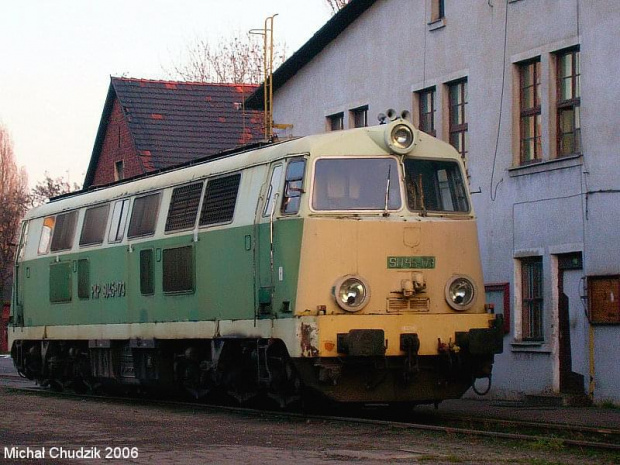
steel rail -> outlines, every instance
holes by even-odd
[[[18,387],[6,386],[6,389],[26,391],[35,394],[51,395],[61,397],[70,397],[111,401],[126,403],[130,402],[145,405],[156,405],[178,407],[227,412],[255,416],[271,416],[271,417],[361,424],[409,430],[415,430],[451,434],[460,434],[468,436],[477,436],[529,442],[546,442],[561,445],[576,447],[615,451],[620,450],[620,444],[588,441],[547,436],[512,433],[446,426],[431,425],[418,423],[339,416],[319,415],[292,412],[268,410],[203,403],[155,399],[146,397],[137,398],[88,394],[79,394],[67,391],[54,391],[37,387]],[[534,422],[523,422],[536,424],[540,427],[552,430],[557,424],[538,424]],[[617,430],[602,429],[604,434],[608,434],[608,430],[617,435]],[[485,418],[478,421],[496,422],[494,418]],[[520,421],[514,421],[517,425]]]

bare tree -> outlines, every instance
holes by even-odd
[[[46,202],[51,198],[74,191],[79,190],[80,186],[74,182],[72,186],[68,181],[61,177],[55,178],[51,178],[46,171],[44,180],[38,182],[32,190],[30,196],[30,202],[33,207],[40,205]]]
[[[165,72],[173,79],[198,82],[248,84],[259,84],[264,80],[263,51],[263,42],[261,38],[248,34],[227,38],[222,38],[214,44],[203,38],[196,37],[187,47],[170,70],[163,67]],[[274,48],[274,69],[286,59],[286,45],[276,44]]]
[[[27,175],[24,169],[18,169],[15,160],[12,142],[6,129],[0,125],[0,249],[0,301],[8,298],[13,269],[13,263],[16,245],[16,237],[20,222],[28,206],[29,197],[27,183]]]
[[[331,7],[333,14],[337,13],[339,11],[343,8],[348,4],[350,0],[325,0],[330,7]]]

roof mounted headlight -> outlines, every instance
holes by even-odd
[[[344,310],[348,312],[357,312],[364,308],[368,303],[370,296],[370,288],[364,279],[358,276],[350,275],[346,275],[337,280],[332,289],[332,293],[338,305]]]
[[[462,275],[455,275],[446,283],[445,292],[445,298],[447,302],[454,310],[463,311],[470,309],[474,303],[476,295],[476,288],[474,282],[469,277]]]
[[[407,121],[402,119],[398,119],[393,121],[387,126],[385,136],[387,146],[394,152],[402,155],[410,152],[413,148],[416,142],[416,135],[414,127]]]

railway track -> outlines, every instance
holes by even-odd
[[[174,408],[187,408],[228,412],[246,415],[311,421],[352,423],[373,425],[384,428],[421,431],[452,435],[456,435],[535,443],[544,447],[556,448],[571,447],[616,452],[620,452],[620,429],[595,427],[560,423],[552,423],[499,419],[490,417],[452,416],[448,419],[425,411],[423,415],[415,415],[415,419],[404,421],[400,412],[398,421],[391,418],[395,415],[389,410],[374,409],[370,412],[362,408],[356,409],[348,408],[335,414],[323,414],[310,411],[304,413],[241,407],[145,397],[114,396],[51,391],[37,386],[14,376],[0,375],[0,385],[11,389],[30,392],[34,395],[44,395],[68,397],[76,397],[82,399],[102,400],[123,403],[136,403],[142,405],[161,405]]]

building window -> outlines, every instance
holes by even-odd
[[[435,88],[424,89],[418,92],[418,103],[419,129],[424,132],[435,137],[436,137],[435,120]]]
[[[122,160],[120,161],[115,162],[114,169],[114,181],[119,181],[124,179],[124,163]]]
[[[363,106],[350,111],[351,122],[353,123],[353,128],[368,127],[368,121],[367,117],[368,113],[368,106]]]
[[[344,113],[339,113],[337,114],[331,115],[327,117],[328,129],[330,131],[344,130]]]
[[[581,153],[580,100],[580,54],[577,48],[557,54],[557,152],[560,157],[572,154]]]
[[[461,155],[461,157],[466,158],[468,151],[468,125],[466,115],[466,108],[468,101],[468,95],[467,80],[465,79],[449,84],[448,83],[449,105],[449,139],[450,143]]]
[[[525,341],[541,341],[544,339],[543,328],[543,276],[542,257],[533,257],[521,260],[522,311],[522,339]]]
[[[444,0],[431,0],[431,23],[434,22],[441,20],[445,16],[444,7]]]
[[[541,97],[540,74],[540,59],[536,59],[519,65],[520,107],[520,164],[526,164],[541,160],[542,155],[541,136]]]

